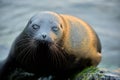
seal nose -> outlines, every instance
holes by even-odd
[[[46,36],[44,33],[42,36],[45,40]]]

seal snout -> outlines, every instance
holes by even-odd
[[[34,37],[35,42],[37,42],[37,44],[42,43],[52,43],[53,42],[50,36],[46,33],[43,33],[39,34],[35,36]]]
[[[40,36],[40,40],[48,41],[49,40],[49,36],[45,33],[42,33]]]
[[[47,35],[46,34],[42,34],[43,39],[45,39]]]

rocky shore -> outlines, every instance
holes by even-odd
[[[120,80],[120,73],[106,70],[107,69],[102,69],[91,67],[89,68],[88,68],[79,73],[72,77],[67,80]],[[32,73],[24,72],[24,71],[20,69],[16,69],[9,77],[9,80],[52,80],[53,77],[52,76],[44,77],[37,78],[36,75],[35,75]]]

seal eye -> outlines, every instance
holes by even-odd
[[[33,23],[32,28],[36,30],[40,28],[40,26],[36,24],[34,24]]]
[[[55,26],[54,27],[53,25],[52,30],[56,32],[57,30],[58,32],[59,28]]]

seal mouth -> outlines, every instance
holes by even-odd
[[[35,44],[39,47],[40,46],[49,46],[53,44],[54,43],[49,41],[43,40],[35,40]]]

